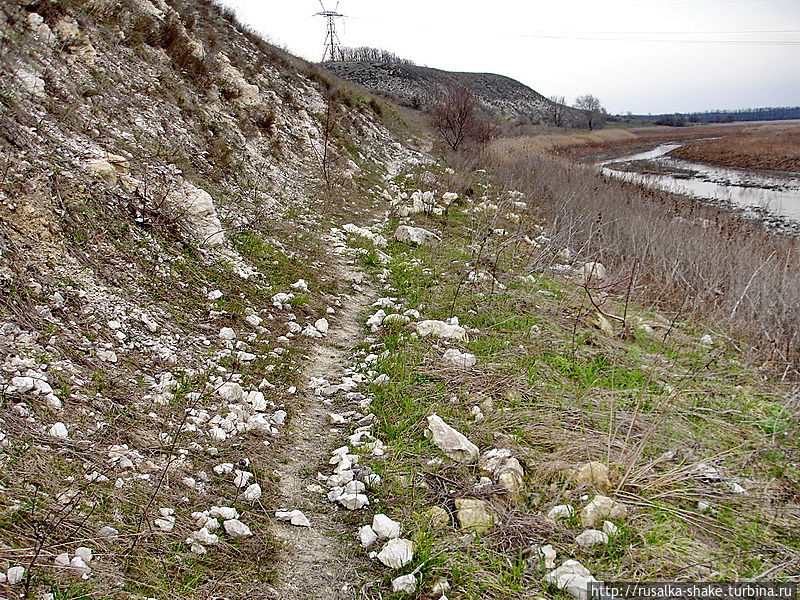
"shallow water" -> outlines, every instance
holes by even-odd
[[[743,169],[711,166],[670,157],[666,155],[681,144],[670,143],[660,145],[652,150],[596,163],[608,175],[672,193],[682,194],[705,200],[729,202],[738,207],[748,209],[760,215],[766,213],[800,222],[800,173],[759,173]],[[665,172],[656,174],[647,172],[653,170]]]

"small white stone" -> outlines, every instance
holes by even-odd
[[[435,595],[438,594],[443,594],[450,590],[451,588],[449,581],[444,577],[439,577],[434,583],[431,589],[431,593]]]
[[[575,515],[575,508],[570,505],[557,505],[550,510],[547,514],[548,518],[555,520],[557,520],[569,518]]]
[[[613,522],[605,520],[602,526],[602,531],[609,536],[615,535],[618,531],[618,527]]]
[[[417,581],[413,573],[395,578],[391,581],[392,591],[398,593],[413,594],[417,588]]]
[[[86,563],[83,558],[79,556],[76,556],[71,559],[70,564],[71,568],[77,573],[81,575],[87,575],[91,573],[91,569]]]
[[[175,524],[173,516],[169,518],[161,518],[154,521],[155,525],[160,529],[165,532],[171,532],[174,528]]]
[[[75,551],[75,555],[81,557],[87,565],[91,563],[94,557],[91,549],[87,547],[78,547]]]
[[[542,559],[545,569],[550,570],[555,569],[555,562],[557,554],[553,546],[548,544],[539,548],[538,553],[539,557]]]
[[[248,484],[249,480],[253,477],[253,473],[248,471],[236,470],[235,471],[234,485],[238,488],[242,488]]]
[[[336,499],[341,505],[349,510],[358,510],[369,504],[369,501],[366,495],[362,494],[350,494],[344,493]]]
[[[378,535],[375,533],[370,525],[365,525],[358,529],[358,537],[361,544],[363,548],[367,549],[378,540]]]
[[[373,519],[372,529],[379,539],[390,539],[399,537],[401,532],[401,525],[399,522],[395,521],[383,514],[376,514]]]
[[[191,534],[191,540],[200,544],[210,545],[214,545],[218,543],[219,539],[217,535],[212,533],[204,527],[196,531]]]
[[[191,544],[190,549],[191,552],[199,555],[206,554],[207,552],[206,548],[202,545],[196,542]]]
[[[413,560],[413,541],[402,538],[396,538],[388,541],[382,550],[378,553],[377,557],[380,562],[386,566],[395,569],[401,568]]]
[[[245,322],[254,327],[256,327],[260,325],[263,321],[263,319],[257,315],[253,314],[246,317],[245,318]]]
[[[223,526],[226,532],[229,535],[235,538],[246,537],[252,536],[252,532],[248,526],[237,519],[232,519],[224,521]]]
[[[20,583],[24,577],[25,571],[24,567],[18,566],[13,567],[9,568],[6,574],[6,580],[9,585],[16,585]]]
[[[262,489],[260,485],[256,483],[248,486],[247,489],[243,492],[242,497],[245,501],[254,502],[258,500],[262,497]]]
[[[119,535],[119,531],[112,527],[108,526],[104,526],[99,529],[97,535],[99,538],[106,539],[110,541],[116,539]]]
[[[284,511],[286,510],[278,510],[275,514],[276,518],[281,521],[289,521],[293,526],[304,527],[310,527],[311,525],[309,520],[302,511],[298,510]]]
[[[68,436],[68,432],[67,428],[64,423],[60,422],[56,422],[49,430],[49,434],[55,437],[62,439],[66,439]]]
[[[62,568],[66,568],[70,566],[70,557],[68,553],[62,553],[54,558],[54,563],[57,567]]]
[[[607,544],[609,540],[608,535],[604,532],[593,529],[589,529],[577,536],[575,541],[580,546],[584,548],[589,548],[598,544]]]
[[[329,330],[329,323],[327,319],[321,318],[314,323],[314,327],[322,334],[327,334]]]

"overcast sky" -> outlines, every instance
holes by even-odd
[[[454,0],[340,0],[339,11],[348,17],[338,21],[338,30],[343,46],[379,46],[421,64],[449,70],[499,73],[519,80],[545,95],[563,94],[570,104],[578,94],[591,93],[599,97],[610,112],[653,113],[767,106],[800,105],[800,0],[499,0],[487,1]],[[321,10],[318,0],[219,0],[237,11],[239,18],[272,41],[311,61],[322,59],[326,20],[313,14]],[[336,0],[324,0],[327,8],[336,8]]]

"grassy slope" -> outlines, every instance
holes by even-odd
[[[550,252],[519,241],[522,234],[535,234],[528,218],[519,225],[500,217],[514,210],[506,199],[496,211],[472,212],[472,205],[452,209],[447,217],[417,216],[415,224],[443,232],[443,241],[435,250],[390,243],[392,294],[428,318],[459,317],[464,326],[477,331],[463,347],[478,356],[478,366],[468,371],[443,365],[441,344],[419,339],[406,329],[382,330],[380,370],[391,377],[391,384],[374,389],[381,436],[392,449],[380,470],[390,484],[377,508],[414,525],[424,592],[438,575],[448,577],[455,588],[450,598],[528,598],[546,592],[538,564],[526,564],[522,551],[534,544],[553,543],[561,560],[578,558],[601,580],[723,580],[753,578],[776,567],[769,577],[782,578],[793,572],[786,563],[800,556],[797,415],[789,411],[778,387],[742,362],[733,345],[718,339],[711,348],[698,343],[699,324],[646,313],[611,296],[602,300],[603,311],[628,318],[609,335],[597,327],[597,313],[582,286],[543,271],[529,275],[528,266]],[[572,469],[594,459],[612,467],[612,496],[628,505],[631,515],[609,545],[590,553],[579,549],[573,538],[583,530],[575,520],[556,525],[543,516],[554,504],[571,503],[580,509],[595,491],[575,488],[567,479]],[[521,501],[516,503],[496,488],[480,491],[474,487],[479,475],[474,467],[454,466],[423,435],[425,417],[436,412],[485,450],[494,447],[510,448],[526,465],[526,491]],[[433,527],[426,513],[431,506],[441,506],[454,515],[454,498],[467,496],[487,499],[502,521],[492,532],[473,541],[455,527]],[[467,282],[468,263],[496,271],[499,284]],[[715,466],[726,480],[703,480],[692,470],[703,463]],[[507,227],[508,236],[483,236],[494,227]],[[472,187],[494,196],[486,181],[475,180]],[[480,405],[487,418],[476,422],[469,411]],[[740,495],[730,490],[736,481],[748,490]],[[591,293],[598,303],[605,293],[598,288]],[[709,511],[698,510],[698,500],[712,505]],[[400,187],[414,188],[405,178]]]

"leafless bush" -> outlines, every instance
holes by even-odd
[[[470,142],[478,144],[484,144],[492,138],[497,128],[496,124],[480,114],[480,106],[477,98],[473,92],[463,85],[453,85],[445,90],[438,102],[431,109],[431,119],[433,127],[451,150],[458,151],[465,143]]]
[[[540,203],[538,208],[547,222],[554,247],[570,247],[588,259],[597,259],[619,274],[620,293],[632,288],[634,294],[662,309],[679,309],[699,317],[710,317],[727,323],[739,332],[749,334],[752,344],[786,369],[796,369],[800,347],[800,254],[796,238],[776,236],[765,231],[760,223],[738,217],[724,209],[704,206],[690,199],[682,198],[606,177],[590,168],[569,163],[531,150],[518,143],[511,149],[506,142],[496,144],[488,160],[504,186],[526,192]],[[635,282],[628,281],[632,268],[636,267]]]

